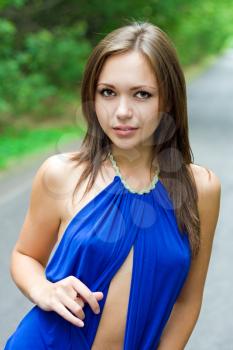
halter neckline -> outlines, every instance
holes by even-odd
[[[155,188],[155,186],[159,179],[158,177],[159,173],[159,168],[155,173],[151,182],[149,186],[145,187],[141,190],[137,191],[133,189],[128,185],[126,181],[123,177],[117,164],[111,152],[110,153],[109,151],[108,156],[117,175],[120,179],[125,188],[130,192],[133,193],[141,194],[148,193],[153,189]]]

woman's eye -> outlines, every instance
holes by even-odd
[[[142,90],[143,91],[140,91],[136,94],[141,94],[142,98],[140,96],[140,99],[144,99],[148,98],[152,96],[151,94],[147,92]]]
[[[112,95],[108,94],[108,92],[112,92],[112,90],[110,89],[102,89],[100,92],[100,94],[104,96],[104,97],[108,97]],[[107,94],[104,93],[107,92]]]

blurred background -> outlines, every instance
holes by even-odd
[[[0,243],[0,278],[1,282],[0,297],[0,344],[1,348],[24,314],[32,305],[17,289],[11,280],[9,272],[10,253],[19,233],[28,205],[32,179],[41,163],[48,155],[77,148],[86,130],[81,114],[80,99],[80,83],[87,58],[95,44],[110,31],[133,20],[149,21],[163,29],[174,42],[186,76],[188,96],[188,103],[191,145],[196,163],[210,168],[219,176],[222,184],[222,204],[205,291],[202,310],[198,323],[186,348],[190,350],[233,350],[233,323],[230,310],[233,310],[232,295],[233,291],[231,247],[232,239],[232,224],[230,206],[233,195],[232,172],[233,168],[232,159],[233,144],[232,140],[233,62],[233,0],[175,0],[119,1],[46,0],[0,0],[0,218],[1,222]]]

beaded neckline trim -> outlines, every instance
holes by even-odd
[[[130,187],[124,179],[121,174],[119,167],[118,167],[114,158],[111,152],[110,153],[109,151],[108,156],[117,174],[121,180],[121,181],[126,189],[133,193],[141,194],[148,193],[153,189],[154,189],[157,182],[158,182],[159,168],[157,171],[153,177],[153,178],[149,186],[142,189],[143,190],[137,191],[135,190]]]

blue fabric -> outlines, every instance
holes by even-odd
[[[46,269],[46,275],[49,281],[56,282],[70,275],[76,276],[93,291],[103,291],[104,297],[99,303],[102,312],[107,296],[110,282],[128,255],[133,245],[134,249],[132,277],[126,324],[124,343],[124,350],[155,350],[158,346],[161,335],[189,271],[191,260],[191,251],[187,233],[183,234],[179,232],[172,202],[165,187],[159,179],[154,188],[148,193],[140,194],[130,192],[123,184],[120,177],[116,175],[110,184],[102,190],[74,216],[68,225]],[[49,312],[40,309],[36,304],[22,320],[15,331],[6,343],[5,350],[31,349],[38,350],[90,350],[94,340],[102,313],[96,315],[87,302],[83,309],[85,316],[85,324],[83,328],[77,327],[64,319],[54,311]]]

